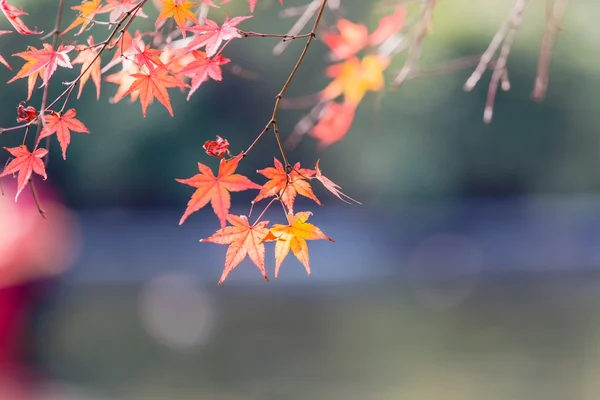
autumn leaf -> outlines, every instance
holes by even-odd
[[[139,0],[106,0],[108,4],[102,7],[98,14],[109,13],[109,19],[110,23],[116,23],[121,19],[123,15],[132,11],[139,4]],[[147,18],[147,15],[143,13],[143,9],[138,8],[135,16],[138,17]]]
[[[180,220],[179,226],[188,218],[188,216],[204,207],[210,202],[215,213],[219,219],[221,224],[221,228],[225,228],[226,220],[231,204],[229,192],[236,192],[251,189],[260,189],[261,187],[244,176],[239,174],[234,173],[244,153],[241,154],[229,160],[221,159],[217,176],[215,176],[210,168],[204,164],[198,163],[200,173],[188,179],[175,179],[179,182],[197,188],[187,205],[187,208]]]
[[[229,274],[248,256],[261,272],[265,280],[268,281],[265,269],[265,249],[263,240],[269,232],[267,228],[269,221],[262,221],[252,226],[250,225],[247,217],[243,215],[239,216],[232,215],[228,215],[227,220],[231,225],[221,229],[211,236],[205,239],[201,239],[200,242],[209,242],[219,244],[229,244],[225,259],[225,267],[218,284],[222,284]]]
[[[334,102],[329,102],[325,107],[319,121],[314,127],[310,133],[310,135],[319,140],[318,148],[322,149],[340,140],[349,130],[352,124],[357,105],[346,102],[342,104]]]
[[[332,59],[336,61],[345,59],[355,54],[366,46],[368,38],[368,30],[366,26],[362,24],[356,24],[344,19],[340,19],[336,24],[340,34],[326,33],[323,38],[324,43],[332,50]]]
[[[36,49],[30,45],[27,51],[14,54],[14,55],[25,59],[27,62],[16,75],[8,83],[14,82],[14,80],[30,76],[36,73],[40,73],[43,81],[43,86],[47,84],[50,78],[59,66],[68,68],[72,68],[69,57],[67,53],[73,50],[74,46],[61,44],[56,51],[50,44],[44,43],[42,49]]]
[[[168,71],[168,69],[165,65],[160,58],[161,50],[151,49],[149,44],[142,49],[144,43],[136,37],[137,38],[132,41],[132,45],[135,51],[135,58],[139,68],[141,69],[145,66],[149,71],[152,76],[158,77],[156,70],[160,69],[164,71]],[[140,44],[142,45],[140,48]]]
[[[319,160],[317,160],[315,168],[316,173],[314,178],[321,182],[326,189],[332,193],[341,200],[349,204],[351,200],[352,201],[358,204],[362,204],[354,199],[341,192],[341,187],[323,175],[319,167]]]
[[[131,94],[130,101],[132,102],[136,101],[139,96],[139,90],[134,90],[129,93],[129,90],[136,79],[133,75],[135,75],[141,71],[135,63],[129,61],[123,64],[123,70],[105,77],[105,81],[119,85],[115,96],[111,99],[113,103],[118,103],[127,94]]]
[[[2,55],[0,55],[0,63],[1,63],[6,66],[9,70],[13,70],[12,69],[5,59],[4,59]],[[11,31],[5,30],[0,30],[0,35],[2,35],[6,34],[11,33]]]
[[[217,53],[223,41],[228,41],[234,38],[241,38],[241,35],[236,27],[238,24],[247,19],[252,18],[252,16],[239,16],[229,20],[228,16],[220,27],[217,23],[209,19],[204,19],[205,25],[199,25],[185,29],[193,33],[198,36],[193,39],[187,47],[189,51],[198,49],[205,46],[206,54],[209,58]]]
[[[73,60],[72,64],[82,64],[81,72],[84,72],[80,80],[78,94],[77,98],[80,98],[83,88],[89,79],[91,77],[96,89],[96,95],[98,100],[100,96],[101,82],[101,62],[100,57],[97,57],[98,51],[94,45],[94,40],[91,35],[88,39],[88,46],[81,46],[77,57]]]
[[[207,56],[205,52],[194,50],[193,53],[195,60],[186,65],[179,73],[181,73],[192,78],[190,92],[188,93],[187,100],[189,100],[194,92],[205,82],[210,78],[217,81],[222,81],[222,75],[221,66],[230,62],[230,59],[222,57],[220,53],[213,57],[212,59]]]
[[[56,133],[56,135],[62,150],[63,159],[66,159],[66,152],[71,140],[71,131],[82,133],[90,133],[86,126],[80,121],[75,118],[76,114],[76,109],[71,109],[62,115],[53,112],[51,114],[44,117],[46,123],[41,132],[39,139],[44,138]]]
[[[346,102],[353,105],[358,105],[367,91],[378,91],[384,88],[384,81],[383,72],[389,64],[389,59],[374,55],[367,55],[360,61],[355,57],[350,58],[342,63],[336,64],[327,68],[326,73],[329,76],[335,78],[321,93],[322,100],[332,100],[343,94]]]
[[[257,171],[269,179],[262,187],[259,193],[253,202],[257,202],[262,199],[274,196],[281,195],[282,200],[287,207],[288,211],[292,212],[295,199],[297,194],[304,196],[311,199],[321,206],[321,204],[313,192],[309,182],[307,180],[315,174],[315,171],[308,169],[300,168],[300,163],[296,163],[289,175],[286,172],[285,168],[277,158],[273,158],[275,167],[270,167]]]
[[[24,65],[21,69],[17,75],[6,83],[10,83],[16,80],[26,76],[27,72],[33,67],[36,62],[36,58],[24,51],[20,56],[28,62]],[[43,70],[42,68],[40,71],[32,73],[27,76],[28,80],[28,92],[27,101],[31,98],[38,77]]]
[[[155,97],[166,108],[172,117],[174,114],[171,105],[170,98],[166,88],[183,87],[188,86],[180,80],[172,76],[166,71],[161,69],[157,69],[155,74],[149,73],[136,73],[131,75],[135,80],[123,95],[123,97],[139,90],[139,97],[142,108],[142,113],[145,118],[148,105],[152,103]]]
[[[81,25],[79,32],[75,35],[80,35],[84,30],[91,22],[95,16],[100,10],[102,6],[101,4],[101,0],[92,0],[84,3],[78,6],[71,7],[71,9],[75,10],[79,12],[78,16],[73,23],[62,32],[63,35],[72,29],[80,25]]]
[[[181,31],[184,38],[187,36],[185,31],[187,20],[195,24],[199,24],[194,14],[190,9],[192,7],[197,4],[197,3],[186,0],[161,0],[163,7],[154,25],[157,26],[163,21],[169,18],[173,18]]]
[[[309,257],[308,248],[306,240],[327,240],[333,242],[333,240],[327,236],[316,226],[306,222],[312,214],[311,212],[300,212],[294,215],[290,213],[287,215],[288,225],[277,224],[272,227],[264,241],[276,241],[275,250],[275,259],[276,261],[275,274],[276,279],[282,262],[286,257],[291,249],[296,258],[303,264],[308,274],[310,274]]]
[[[40,31],[34,30],[29,29],[24,23],[20,17],[28,15],[27,13],[9,4],[8,4],[7,0],[0,0],[0,9],[4,14],[8,20],[18,33],[22,35],[38,34],[42,33]]]
[[[41,176],[45,181],[47,177],[42,159],[49,152],[45,149],[41,148],[36,149],[32,154],[25,145],[18,146],[20,147],[5,148],[14,158],[5,168],[0,177],[0,178],[8,175],[18,173],[17,181],[18,183],[18,189],[14,200],[17,201],[19,195],[30,179],[33,172]]]
[[[399,4],[395,9],[394,13],[381,19],[375,31],[369,36],[369,45],[373,46],[377,46],[383,43],[390,37],[402,29],[407,15],[407,7],[403,4]]]

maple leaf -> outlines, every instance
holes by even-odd
[[[42,32],[36,30],[32,30],[27,27],[21,19],[20,17],[28,15],[27,13],[9,4],[8,4],[7,0],[0,0],[0,9],[4,14],[8,20],[18,33],[22,35],[39,34]]]
[[[94,17],[100,10],[102,6],[101,4],[101,0],[92,0],[84,3],[78,6],[70,7],[74,10],[79,11],[79,15],[78,16],[73,23],[66,28],[62,33],[63,35],[72,29],[80,25],[81,25],[79,32],[75,35],[80,35],[89,24],[90,24]]]
[[[167,88],[182,87],[188,87],[185,83],[174,77],[164,70],[158,68],[154,74],[150,73],[136,73],[131,75],[135,80],[123,95],[123,97],[136,91],[139,91],[139,95],[143,116],[146,117],[146,112],[148,105],[152,103],[155,97],[166,108],[171,116],[174,116]]]
[[[89,79],[91,77],[96,89],[97,100],[100,96],[101,82],[101,62],[100,57],[97,57],[99,49],[94,46],[94,40],[92,36],[90,36],[87,41],[90,46],[81,46],[79,51],[80,51],[76,58],[72,62],[72,64],[82,64],[81,71],[85,71],[80,80],[78,94],[77,98],[80,98],[83,88]]]
[[[225,258],[225,267],[218,284],[222,284],[229,274],[248,256],[253,263],[257,266],[266,281],[268,281],[265,269],[265,250],[263,239],[268,235],[269,231],[267,228],[269,221],[262,221],[252,226],[250,225],[247,217],[243,215],[239,216],[232,215],[228,215],[227,220],[231,225],[221,229],[211,236],[205,239],[201,239],[200,242],[209,242],[219,244],[229,244]]]
[[[324,35],[323,40],[327,46],[331,48],[332,52],[332,56],[331,59],[335,61],[345,59],[355,54],[366,46],[368,38],[368,31],[367,27],[361,24],[356,24],[344,19],[340,19],[336,24],[340,34],[327,33]]]
[[[21,69],[17,75],[6,83],[10,83],[16,80],[26,76],[26,74],[36,62],[36,58],[26,52],[22,52],[20,57],[24,58],[27,62]],[[28,80],[28,95],[27,100],[30,99],[34,89],[35,89],[35,85],[40,72],[43,72],[43,68],[42,70],[33,73],[27,76]],[[34,49],[36,48],[30,47]]]
[[[143,42],[137,37],[132,41],[132,45],[135,51],[135,58],[138,65],[141,70],[145,66],[149,71],[151,75],[158,77],[156,70],[160,69],[164,71],[169,71],[165,65],[160,58],[161,51],[156,49],[151,49],[150,44],[143,46]],[[142,45],[140,48],[140,44]],[[141,47],[143,47],[143,51]]]
[[[299,212],[296,214],[287,214],[288,225],[275,224],[270,230],[264,241],[276,241],[275,250],[275,259],[276,263],[275,272],[276,279],[282,262],[286,257],[291,249],[296,258],[303,264],[308,274],[310,274],[309,257],[308,248],[306,240],[327,240],[333,242],[333,240],[324,234],[319,228],[312,224],[306,222],[312,214],[311,212]]]
[[[228,140],[221,137],[217,135],[215,141],[206,141],[204,145],[203,144],[203,149],[206,151],[207,155],[222,159],[226,154],[231,154],[228,148],[229,144]]]
[[[15,76],[7,83],[10,83],[17,79],[23,78],[38,73],[42,74],[43,86],[47,84],[50,78],[59,66],[68,68],[72,68],[69,57],[67,54],[74,49],[74,46],[61,44],[56,51],[50,44],[44,43],[43,48],[38,50],[30,45],[27,51],[13,54],[28,61]]]
[[[205,82],[210,78],[217,81],[222,81],[222,75],[221,66],[230,62],[230,59],[222,57],[220,53],[213,57],[212,59],[207,56],[205,52],[194,50],[193,53],[195,60],[186,65],[179,73],[192,77],[190,93],[188,93],[187,100],[189,100],[194,92]]]
[[[273,158],[275,167],[270,167],[256,171],[269,179],[262,187],[259,193],[253,202],[256,202],[268,197],[280,195],[289,212],[292,212],[295,199],[297,194],[304,196],[311,199],[321,206],[321,204],[313,192],[309,182],[307,180],[315,174],[315,170],[300,168],[300,163],[296,163],[289,175],[286,172],[285,168],[277,158]]]
[[[341,200],[349,204],[351,200],[352,201],[358,204],[362,204],[354,199],[341,192],[341,187],[323,175],[319,167],[319,160],[317,160],[315,168],[316,173],[314,177],[321,182],[326,189],[332,193]]]
[[[186,220],[188,216],[204,207],[210,202],[215,213],[219,219],[221,224],[221,228],[225,228],[226,220],[231,204],[229,192],[236,192],[251,189],[260,189],[261,187],[244,176],[239,174],[234,173],[244,153],[239,153],[241,154],[229,160],[221,159],[217,176],[215,176],[210,168],[204,164],[198,163],[200,173],[188,179],[175,179],[179,182],[197,188],[187,205],[187,208],[180,220],[180,226]]]
[[[109,19],[110,23],[116,23],[121,19],[123,15],[133,10],[139,4],[139,0],[107,0],[108,4],[102,7],[98,12],[98,14],[109,13]],[[138,17],[147,18],[147,16],[140,7],[138,8],[136,14],[136,18]]]
[[[14,200],[17,201],[19,195],[30,179],[33,172],[41,176],[45,181],[47,177],[42,159],[49,152],[45,149],[41,148],[36,149],[32,154],[24,144],[18,147],[9,148],[5,147],[5,148],[14,158],[5,168],[1,175],[0,173],[0,178],[12,174],[18,173],[17,181],[18,183],[18,189]]]
[[[384,81],[383,72],[389,64],[389,59],[374,55],[367,55],[360,61],[355,57],[350,58],[342,63],[336,64],[327,68],[326,73],[329,76],[335,78],[321,93],[321,97],[325,100],[332,100],[342,94],[344,95],[344,99],[351,104],[356,105],[362,100],[367,91],[378,91],[382,89],[384,85]]]
[[[393,35],[402,29],[407,15],[407,10],[406,5],[400,4],[395,9],[394,13],[381,19],[375,31],[369,36],[369,45],[374,46],[380,45]]]
[[[37,118],[37,110],[32,106],[23,107],[25,103],[26,102],[22,101],[18,104],[17,109],[17,122],[19,123],[26,122],[30,122]]]
[[[130,101],[132,102],[136,101],[139,96],[140,91],[138,90],[128,91],[136,80],[134,76],[141,71],[135,63],[128,61],[127,63],[123,63],[123,69],[116,73],[106,76],[105,79],[107,82],[114,83],[119,85],[115,96],[111,99],[113,103],[117,103],[129,93],[131,96]]]
[[[71,109],[62,115],[54,112],[44,117],[46,123],[40,134],[39,140],[55,133],[60,144],[62,151],[63,159],[66,159],[66,152],[70,143],[71,135],[71,131],[83,133],[90,133],[86,126],[80,121],[75,118],[76,114],[76,109]]]
[[[9,70],[13,70],[7,62],[1,54],[0,56],[0,63],[1,63],[6,66]],[[2,35],[6,34],[11,33],[11,31],[5,30],[0,30],[0,35]]]
[[[352,124],[357,105],[346,102],[342,104],[334,102],[330,102],[325,107],[318,123],[309,134],[319,140],[318,148],[322,149],[340,140],[349,130]]]
[[[204,19],[205,25],[199,25],[185,29],[192,32],[198,37],[191,41],[187,48],[190,51],[205,46],[206,54],[209,58],[216,54],[223,41],[228,41],[234,38],[241,38],[241,35],[236,27],[238,24],[247,19],[252,18],[252,16],[243,16],[235,17],[230,20],[228,16],[226,16],[225,20],[220,27],[217,23],[209,19]]]
[[[186,37],[186,32],[185,30],[187,21],[190,21],[195,24],[199,24],[194,14],[190,9],[192,7],[197,4],[197,3],[186,0],[161,0],[163,7],[154,25],[157,26],[163,21],[169,18],[173,18],[181,31],[184,38]]]

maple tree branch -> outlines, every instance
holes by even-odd
[[[553,8],[548,12],[546,27],[540,47],[537,74],[535,81],[534,88],[532,92],[532,98],[536,101],[542,101],[546,96],[549,80],[550,65],[553,51],[557,36],[561,28],[561,24],[569,2],[569,0],[555,0]]]
[[[269,129],[273,126],[276,139],[282,155],[287,173],[291,172],[291,166],[289,162],[278,130],[277,121],[277,116],[283,96],[286,92],[304,59],[312,42],[316,36],[316,31],[321,21],[328,0],[322,0],[321,4],[316,16],[315,21],[311,30],[306,36],[308,38],[304,47],[297,61],[282,88],[276,96],[276,99],[271,118],[263,130],[243,154],[243,158],[248,154]]]
[[[46,215],[41,206],[35,185],[33,180],[29,179],[28,183],[30,187],[34,201],[38,211],[43,218],[46,219]]]
[[[257,226],[255,225],[259,222],[266,212],[275,201],[279,199],[279,196],[275,196],[267,205],[260,214],[252,225],[252,227]],[[252,204],[254,204],[253,202]]]

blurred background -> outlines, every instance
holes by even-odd
[[[247,259],[218,287],[226,247],[197,242],[219,228],[209,208],[192,215],[182,227],[177,225],[193,189],[174,180],[195,175],[198,161],[215,167],[218,161],[205,156],[201,146],[217,134],[229,139],[233,154],[247,147],[270,118],[274,99],[303,47],[295,42],[280,56],[271,55],[275,40],[252,38],[231,42],[225,55],[233,60],[221,83],[207,82],[190,100],[171,89],[175,119],[157,102],[142,119],[139,102],[110,104],[116,86],[105,82],[99,102],[89,81],[79,101],[71,103],[92,134],[73,134],[66,163],[53,137],[47,181],[37,183],[48,220],[40,219],[28,189],[14,204],[14,179],[3,179],[4,194],[0,201],[0,399],[344,399],[348,400],[597,399],[600,395],[600,245],[600,116],[597,97],[600,92],[599,2],[581,1],[570,3],[553,58],[548,98],[540,104],[531,99],[546,11],[546,1],[531,1],[508,62],[512,90],[498,93],[493,122],[487,126],[482,119],[490,72],[470,94],[461,89],[472,69],[448,75],[411,80],[379,101],[372,93],[362,103],[345,139],[319,152],[313,139],[307,136],[289,157],[311,169],[318,158],[323,172],[364,206],[349,206],[317,189],[323,208],[298,198],[297,209],[314,211],[312,221],[336,242],[310,242],[311,277],[291,255],[283,264],[279,279],[266,283]],[[434,14],[432,35],[424,40],[422,66],[482,53],[512,7],[511,1],[442,0]],[[316,42],[288,92],[291,98],[314,94],[330,82],[322,72],[328,63],[325,45]],[[276,0],[260,0],[254,18],[243,23],[243,30],[286,33],[296,19],[279,17],[282,7]],[[342,15],[373,28],[395,2],[342,0]],[[25,23],[49,32],[53,25],[57,0],[12,1],[30,13]],[[262,141],[238,169],[258,183],[265,181],[253,171],[268,166],[279,150],[270,136]],[[0,126],[13,126],[18,102],[25,99],[26,80],[2,86]],[[11,55],[38,40],[13,34],[0,37],[0,50],[14,68],[11,72],[0,66],[0,81],[7,82],[23,64]],[[289,133],[307,110],[282,110],[278,119],[283,136]],[[248,15],[248,3],[238,0],[210,13],[219,22],[226,15]],[[75,78],[79,68],[57,71],[50,87],[50,99],[64,90],[57,83]],[[234,194],[232,213],[246,213],[254,192]],[[400,70],[407,55],[399,55],[388,70],[387,83]],[[20,145],[21,133],[2,134],[2,146]],[[138,20],[134,26],[149,30],[157,13],[150,7],[148,20]],[[106,36],[106,26],[92,29],[97,41]],[[63,26],[76,17],[70,1]],[[285,0],[283,8],[305,4],[306,0]],[[269,246],[267,270],[271,278],[274,264]],[[281,224],[279,208],[266,218]],[[336,18],[328,11],[324,20],[331,25]],[[0,18],[0,29],[10,29],[6,20]],[[38,92],[30,103],[39,106]]]

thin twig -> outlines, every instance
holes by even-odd
[[[523,13],[530,0],[516,0],[509,14],[509,16],[494,36],[488,47],[481,57],[477,66],[463,87],[465,91],[469,91],[473,89],[489,66],[496,51],[502,46],[500,53],[493,67],[493,73],[490,81],[483,118],[485,123],[490,123],[493,115],[493,109],[498,86],[502,81],[502,89],[507,91],[510,87],[506,70],[507,59],[510,54],[514,41],[516,37],[516,33],[522,22]]]
[[[310,45],[316,36],[316,31],[321,21],[324,10],[327,4],[327,0],[321,0],[321,4],[316,16],[311,32],[308,35],[307,41],[298,59],[291,72],[279,93],[276,95],[276,99],[271,118],[261,133],[257,137],[243,154],[244,158],[248,154],[269,129],[273,126],[275,134],[285,165],[287,173],[291,172],[291,166],[287,157],[283,144],[279,135],[277,123],[277,116],[283,96],[287,90],[290,84],[304,59]]]
[[[555,0],[554,6],[550,11],[548,15],[545,31],[542,40],[540,48],[537,73],[535,80],[534,88],[532,92],[532,98],[536,101],[541,101],[545,99],[547,92],[549,80],[550,65],[553,51],[556,41],[557,36],[561,28],[561,24],[569,2],[569,0]]]

